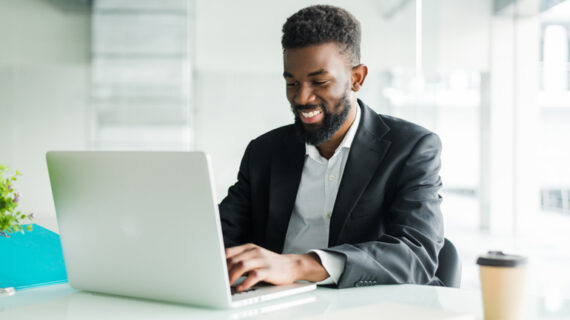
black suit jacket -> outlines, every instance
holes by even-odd
[[[315,248],[340,254],[346,259],[345,268],[338,282],[338,288],[379,284],[409,283],[442,285],[435,275],[438,263],[438,254],[443,244],[443,225],[440,207],[441,198],[438,193],[442,183],[439,176],[441,143],[437,135],[419,126],[397,118],[377,114],[359,100],[361,111],[361,121],[350,150],[335,203],[330,225],[329,248]],[[270,131],[250,142],[242,159],[237,182],[230,188],[227,196],[219,205],[225,244],[228,247],[251,242],[278,253],[282,252],[289,221],[295,201],[305,159],[305,145],[298,137],[293,124]]]

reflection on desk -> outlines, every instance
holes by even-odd
[[[16,295],[0,297],[0,319],[102,319],[106,320],[119,319],[300,319],[340,319],[350,315],[358,315],[359,319],[377,319],[379,316],[386,319],[398,319],[410,314],[394,314],[405,312],[424,312],[423,320],[431,314],[438,319],[482,319],[482,305],[479,291],[449,288],[409,285],[387,285],[339,290],[321,287],[312,292],[257,304],[243,308],[226,310],[216,310],[130,298],[91,293],[74,290],[65,284],[18,291]],[[565,301],[555,310],[545,308],[544,299],[531,299],[526,313],[529,319],[570,319],[570,301]],[[409,308],[402,308],[403,304]]]

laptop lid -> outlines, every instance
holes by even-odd
[[[231,301],[218,208],[215,198],[212,173],[207,155],[202,152],[48,152],[46,156],[69,282],[73,288],[105,293],[224,308],[231,306]]]

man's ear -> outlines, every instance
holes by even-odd
[[[352,91],[356,92],[360,90],[364,82],[368,72],[368,70],[367,66],[363,64],[359,64],[359,65],[353,67],[351,73]]]

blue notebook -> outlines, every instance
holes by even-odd
[[[19,232],[11,233],[9,238],[0,237],[0,288],[11,287],[18,289],[67,282],[67,277],[59,235],[34,223],[33,226],[33,231],[28,231],[23,234]]]

